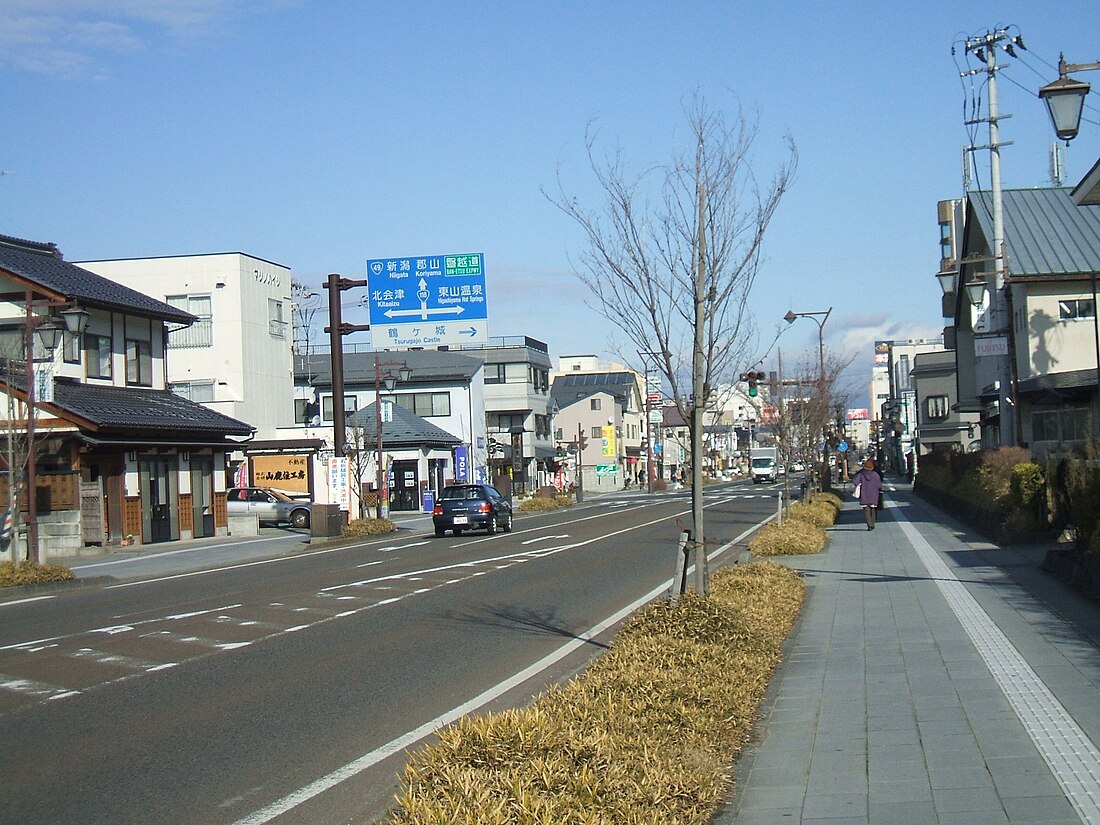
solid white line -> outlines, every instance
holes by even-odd
[[[24,604],[41,600],[52,599],[56,597],[53,595],[45,595],[41,596],[38,596],[9,601],[0,602],[0,607],[4,607],[21,604]]]
[[[1100,824],[1100,752],[1011,642],[894,502],[887,500],[885,505],[891,508],[903,531],[927,570],[973,643],[1083,823],[1094,825]]]
[[[144,555],[106,561],[99,561],[70,567],[71,570],[93,570],[97,568],[151,560],[169,556],[198,552],[230,546],[247,545],[286,540],[285,536],[254,539],[246,541],[227,541],[159,552],[151,555]]]
[[[627,617],[635,611],[668,591],[672,584],[670,579],[540,660],[464,703],[393,740],[363,755],[333,772],[237,821],[234,825],[262,825],[285,813],[386,759],[411,747],[440,728],[454,722],[526,682]],[[712,560],[739,543],[748,535],[762,525],[766,520],[751,527],[731,541],[712,552],[707,558]]]

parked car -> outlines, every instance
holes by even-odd
[[[456,537],[465,530],[484,529],[490,534],[496,533],[498,528],[506,532],[511,532],[513,517],[511,501],[490,484],[458,484],[444,487],[434,505],[433,514],[433,523],[436,536],[442,536],[449,528]]]
[[[294,499],[277,490],[260,487],[239,487],[229,489],[227,495],[227,508],[229,515],[257,515],[259,523],[276,524],[288,523],[297,528],[304,528],[310,525],[312,502]]]
[[[792,473],[801,473],[805,472],[806,468],[805,464],[800,461],[793,461],[789,466],[789,471]]]

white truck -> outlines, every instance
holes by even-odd
[[[750,474],[754,484],[763,483],[772,483],[778,480],[778,452],[776,447],[758,447],[750,449]]]

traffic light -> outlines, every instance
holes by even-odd
[[[757,397],[759,391],[757,385],[759,381],[763,381],[766,377],[764,372],[760,371],[749,371],[740,375],[741,380],[746,381],[748,385],[748,395],[751,397]]]
[[[583,452],[586,449],[588,441],[588,437],[579,431],[578,436],[578,442],[579,450]]]

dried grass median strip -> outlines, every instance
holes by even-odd
[[[767,561],[716,572],[709,600],[689,594],[673,605],[659,604],[640,612],[627,623],[608,652],[570,684],[549,690],[527,708],[466,718],[440,732],[439,742],[414,754],[405,770],[404,787],[389,821],[394,825],[421,823],[496,825],[506,823],[661,823],[705,823],[729,790],[731,763],[745,741],[784,642],[801,608],[806,588],[795,572]]]

